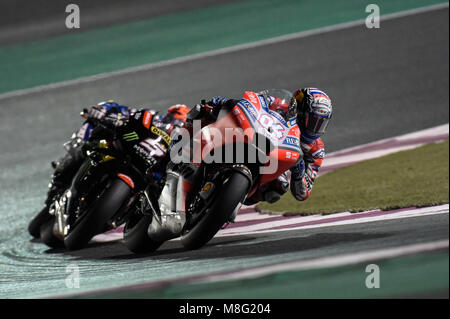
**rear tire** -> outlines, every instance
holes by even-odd
[[[205,245],[218,232],[237,206],[244,198],[248,191],[250,186],[250,182],[247,177],[235,171],[229,178],[222,187],[218,190],[219,194],[212,205],[207,211],[205,216],[190,230],[183,230],[183,233],[181,237],[181,243],[185,248],[190,250],[197,249]]]
[[[81,217],[82,219],[75,224],[74,228],[70,229],[68,234],[64,240],[65,247],[69,250],[73,250],[80,249],[87,245],[90,240],[96,235],[102,233],[105,229],[106,224],[116,213],[130,194],[131,188],[126,183],[119,179],[115,179],[111,183],[109,187],[101,194],[99,198],[92,203],[85,215]]]
[[[149,238],[148,233],[148,228],[152,221],[152,216],[144,215],[140,216],[132,216],[126,223],[124,229],[124,237],[123,241],[127,248],[134,253],[148,253],[156,251],[164,242],[156,242]]]

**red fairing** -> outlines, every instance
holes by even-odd
[[[142,124],[145,128],[150,129],[151,121],[152,121],[153,113],[150,111],[145,111],[143,116],[142,119]]]
[[[267,163],[264,167],[261,176],[259,186],[269,182],[275,179],[289,169],[299,160],[300,154],[300,131],[297,125],[286,122],[270,113],[267,105],[263,105],[262,97],[256,93],[247,91],[237,105],[225,116],[206,127],[194,137],[194,141],[197,141],[197,147],[194,146],[194,162],[199,163],[203,160],[215,149],[223,146],[230,142],[234,143],[238,142],[251,143],[255,136],[256,131],[262,133],[270,139],[275,147],[269,154]],[[223,137],[227,136],[226,129],[232,129],[237,128],[242,129],[240,134],[235,134],[233,141],[228,141]],[[219,139],[214,136],[214,132],[220,132]],[[271,165],[271,163],[276,165],[275,169]]]
[[[133,180],[128,176],[124,174],[120,173],[118,173],[117,176],[121,179],[133,189],[134,189],[135,186]]]

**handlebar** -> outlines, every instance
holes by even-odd
[[[106,114],[104,117],[100,118],[95,118],[89,115],[89,110],[85,108],[84,108],[82,112],[80,112],[80,116],[91,123],[96,126],[101,126],[107,129],[114,129],[118,127],[118,126],[122,126],[125,122],[128,122],[128,118],[124,117],[120,119],[120,113]],[[116,116],[111,116],[111,115],[115,115]]]

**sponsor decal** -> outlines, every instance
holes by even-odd
[[[124,140],[130,142],[128,141],[138,140],[139,138],[138,134],[134,131],[133,132],[127,133],[122,136],[122,137]]]
[[[164,131],[154,126],[152,126],[150,130],[151,130],[151,132],[159,136],[161,136],[165,143],[169,146],[171,143],[171,139],[169,135]]]
[[[249,102],[249,101],[245,99],[241,99],[238,103],[239,106],[240,104],[240,106],[245,108],[252,107],[254,106]]]
[[[247,100],[245,99],[241,99],[238,103],[239,106],[244,109],[249,113],[252,118],[256,120],[257,116],[257,112],[253,105]]]
[[[251,103],[256,104],[258,104],[258,99],[256,95],[254,93],[250,92],[249,92],[248,96]]]
[[[133,148],[136,152],[137,156],[138,155],[145,161],[149,164],[152,165],[156,163],[156,161],[153,157],[151,153],[139,145],[137,145],[137,144],[133,146]]]
[[[268,109],[268,106],[267,105],[265,96],[263,94],[259,94],[261,95],[258,95],[258,97],[262,106],[264,109]]]
[[[279,120],[283,125],[287,126],[287,125],[284,119],[278,112],[270,110],[268,110],[269,115],[270,114]]]
[[[150,152],[150,157],[154,156],[161,157],[165,155],[166,150],[164,146],[160,144],[157,140],[151,138],[147,138],[139,143],[139,145],[145,148],[146,150]]]
[[[287,136],[283,142],[283,144],[285,144],[295,146],[299,146],[299,139],[296,137],[291,136]]]
[[[148,130],[150,127],[150,125],[153,114],[151,112],[147,111],[145,111],[143,118],[143,126],[147,128]]]

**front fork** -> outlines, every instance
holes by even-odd
[[[50,214],[55,216],[55,226],[53,231],[54,235],[62,240],[67,235],[70,228],[68,221],[73,204],[74,198],[77,198],[77,187],[80,182],[84,179],[92,165],[91,161],[88,158],[82,165],[73,179],[71,185],[58,199],[54,201],[52,206],[49,211]]]
[[[55,216],[55,223],[53,227],[53,234],[62,241],[64,238],[67,234],[69,229],[69,225],[67,224],[68,214],[66,215],[68,198],[71,196],[70,189],[68,189],[56,200],[54,201],[49,210],[49,214]]]

